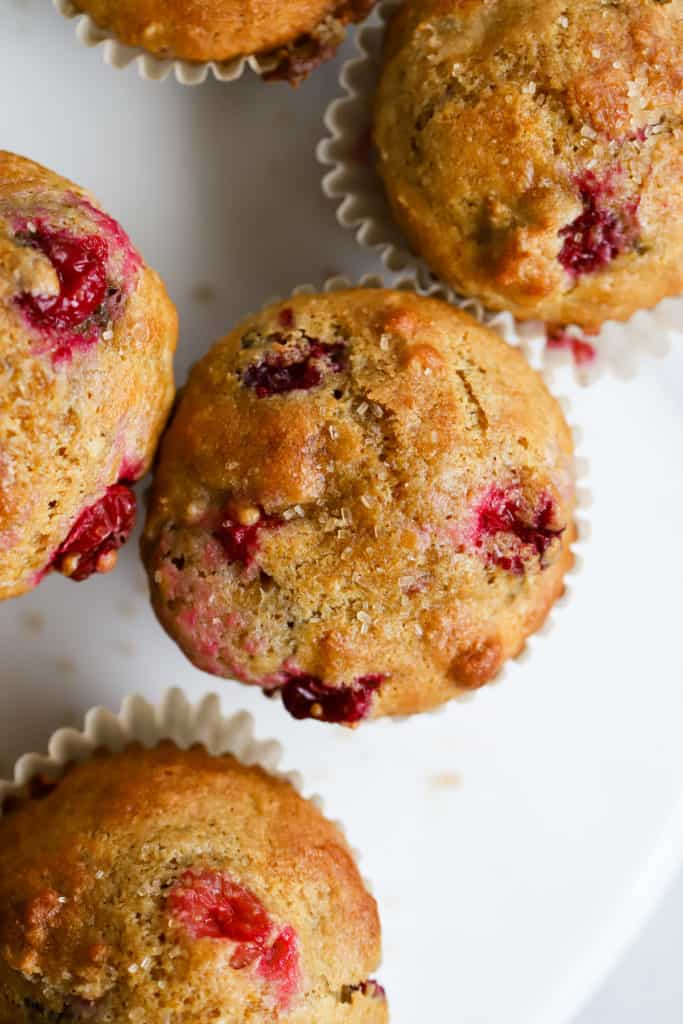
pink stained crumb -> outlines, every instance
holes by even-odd
[[[17,536],[17,531],[13,530],[8,530],[4,531],[0,531],[0,552],[10,549],[16,542]]]
[[[617,170],[600,180],[592,171],[586,171],[573,179],[583,203],[583,211],[574,221],[559,232],[564,241],[557,259],[573,278],[593,273],[605,267],[624,251],[633,247],[638,238],[639,228],[637,213],[640,200],[636,197],[619,202],[616,196],[614,182]]]
[[[581,367],[589,365],[595,361],[597,353],[594,345],[572,332],[568,327],[547,327],[546,342],[548,350],[568,350],[577,366]]]
[[[110,572],[116,564],[118,550],[127,540],[135,525],[136,511],[136,495],[126,486],[120,483],[110,486],[100,500],[82,512],[65,540],[58,549],[51,563],[52,567],[75,581],[83,581],[94,573]]]
[[[191,574],[189,580],[187,572],[173,568],[178,577],[172,581],[172,588],[168,595],[169,601],[175,595],[186,601],[191,600],[191,604],[186,603],[173,613],[173,620],[185,647],[192,651],[192,660],[199,667],[212,674],[221,675],[227,672],[234,678],[241,678],[241,667],[231,658],[230,629],[225,616],[218,615],[209,600],[211,596],[209,584]],[[189,588],[184,585],[188,582],[192,583]]]
[[[123,458],[119,471],[119,480],[122,482],[136,482],[145,474],[145,459],[138,457],[132,458]]]
[[[267,647],[266,641],[263,637],[253,636],[248,636],[243,642],[243,648],[248,655],[252,657],[262,653]]]
[[[244,386],[255,391],[258,399],[300,390],[309,390],[319,385],[328,374],[342,372],[346,362],[346,347],[344,343],[327,343],[314,339],[304,338],[295,344],[279,345],[277,349],[266,352],[261,359],[246,368],[241,377]]]
[[[216,664],[223,642],[223,624],[219,616],[208,616],[209,607],[203,603],[200,610],[197,605],[185,607],[176,615],[176,622],[186,636],[191,639],[195,653],[201,656],[203,665]]]
[[[646,127],[640,127],[634,132],[627,136],[627,141],[634,142],[645,142],[647,139],[647,128],[649,125]]]
[[[75,204],[87,211],[90,216],[102,233],[108,236],[115,249],[122,257],[122,275],[124,287],[128,292],[133,289],[139,271],[143,264],[142,258],[132,243],[127,233],[117,221],[83,197],[72,194],[70,197]]]
[[[428,590],[432,579],[431,575],[427,573],[422,573],[412,578],[407,578],[401,581],[401,588],[403,592],[409,596],[414,596],[418,594],[423,593]]]
[[[556,522],[557,511],[555,502],[549,494],[543,493],[537,496],[533,509],[528,508],[518,485],[505,488],[493,484],[485,494],[476,508],[472,537],[475,548],[481,551],[487,563],[495,565],[515,575],[523,575],[529,558],[538,557],[543,565],[544,554],[550,546],[564,531],[564,527],[558,528],[552,525]],[[502,538],[502,545],[496,542]]]
[[[368,674],[356,679],[353,685],[330,686],[317,677],[304,673],[286,672],[286,682],[280,684],[283,703],[290,715],[299,720],[312,718],[330,723],[345,724],[355,724],[367,717],[372,707],[374,696],[387,676],[383,674]]]
[[[196,940],[208,938],[236,943],[230,958],[230,966],[235,970],[254,969],[257,976],[275,991],[279,1007],[286,1010],[300,987],[300,959],[296,934],[290,926],[278,929],[255,894],[232,879],[226,872],[190,869],[185,871],[170,892],[168,898],[171,912],[189,937]]]
[[[277,529],[283,525],[283,521],[277,517],[263,515],[256,523],[249,525],[242,525],[231,519],[228,515],[224,514],[217,528],[213,530],[215,538],[221,543],[225,554],[230,562],[239,562],[249,569],[255,565],[261,541],[260,536],[262,531]]]
[[[264,981],[276,988],[278,1001],[281,1008],[287,1008],[298,991],[300,982],[299,953],[297,938],[293,928],[287,926],[279,933],[270,947],[265,950],[257,965],[257,973]]]

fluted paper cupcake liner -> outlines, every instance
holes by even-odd
[[[532,649],[536,642],[550,633],[556,623],[556,614],[563,609],[571,598],[574,585],[582,569],[585,550],[591,536],[589,512],[593,499],[590,483],[590,461],[581,451],[582,435],[580,427],[572,422],[572,407],[570,399],[562,394],[558,395],[551,383],[553,375],[534,343],[510,328],[511,317],[507,314],[492,314],[487,317],[482,314],[481,306],[475,300],[468,299],[458,302],[458,306],[498,332],[506,342],[518,347],[532,367],[539,372],[549,390],[559,403],[572,434],[574,445],[574,483],[576,496],[574,522],[576,536],[571,546],[574,563],[564,576],[565,590],[555,602],[541,628],[529,636],[517,657],[506,663],[497,676],[481,689],[500,684],[506,679],[510,663],[523,663],[532,656]],[[447,301],[452,300],[452,291],[440,282],[432,282],[427,290],[421,287],[414,274],[394,275],[392,281],[388,282],[378,275],[365,275],[355,282],[343,276],[336,276],[326,279],[321,288],[311,284],[301,284],[292,290],[291,295],[314,294],[322,291],[327,293],[354,288],[393,288]],[[453,699],[459,702],[467,702],[475,699],[480,690],[462,692]],[[371,723],[376,727],[383,722],[406,722],[413,716],[394,716]],[[426,713],[437,714],[445,712],[448,707],[446,703]],[[264,303],[264,307],[283,300],[276,295]]]
[[[71,0],[52,0],[54,8],[66,19],[75,19],[75,34],[78,41],[88,48],[101,46],[104,61],[115,69],[124,69],[134,62],[141,78],[151,81],[164,81],[171,73],[180,84],[190,86],[202,84],[211,75],[221,82],[232,82],[241,78],[247,68],[259,75],[272,71],[277,64],[277,58],[266,54],[243,56],[224,61],[196,62],[171,58],[165,59],[157,57],[143,49],[122,44],[113,33],[101,28],[86,14],[76,9]]]
[[[254,718],[246,711],[223,717],[218,694],[209,694],[193,706],[180,688],[170,688],[158,704],[152,704],[138,694],[124,698],[118,714],[99,706],[85,713],[83,730],[68,727],[60,728],[49,738],[46,754],[26,753],[16,761],[12,780],[0,780],[0,815],[6,798],[27,796],[30,781],[39,776],[53,780],[60,779],[68,765],[88,760],[98,749],[117,754],[135,742],[151,749],[164,740],[171,740],[182,750],[201,743],[212,756],[231,754],[243,764],[259,766],[269,774],[290,783],[300,795],[304,795],[304,781],[297,771],[281,771],[282,745],[276,740],[258,740],[254,733]],[[322,798],[316,794],[306,797],[321,813],[325,813]],[[333,822],[346,837],[346,827],[340,821]],[[360,859],[357,850],[352,849],[356,860]],[[371,890],[371,885],[364,879],[366,886]]]
[[[342,226],[354,229],[359,244],[377,251],[384,267],[391,274],[408,275],[422,294],[436,293],[472,313],[476,318],[500,331],[507,340],[538,352],[544,367],[551,369],[573,363],[580,383],[592,383],[606,369],[623,378],[633,377],[643,356],[664,356],[670,349],[672,332],[683,327],[683,299],[666,299],[653,310],[638,312],[628,323],[606,322],[598,336],[584,338],[595,350],[595,357],[584,363],[574,360],[569,348],[549,348],[546,344],[545,325],[539,321],[517,323],[509,312],[491,312],[475,299],[462,296],[449,286],[438,281],[425,262],[415,254],[394,219],[380,178],[371,162],[372,107],[381,67],[383,42],[387,21],[403,0],[383,0],[378,6],[379,24],[364,24],[357,29],[356,40],[360,55],[346,61],[340,72],[341,95],[330,104],[325,115],[326,137],[317,145],[318,160],[326,169],[323,179],[323,193],[337,204],[337,219]]]

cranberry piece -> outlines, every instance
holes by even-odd
[[[547,348],[553,350],[560,350],[565,349],[569,350],[577,366],[585,366],[593,362],[596,357],[595,347],[584,339],[575,335],[565,328],[560,327],[547,330]]]
[[[289,329],[293,328],[295,323],[294,312],[291,307],[285,307],[278,314],[278,324],[285,329]]]
[[[257,970],[260,977],[269,983],[277,987],[280,1006],[285,1006],[290,1002],[298,987],[299,977],[299,955],[297,939],[294,930],[288,925],[279,934],[271,946],[264,952],[259,961]]]
[[[44,296],[21,293],[15,301],[28,321],[35,329],[61,335],[77,332],[100,308],[108,295],[107,270],[108,246],[105,240],[95,235],[78,238],[65,231],[51,231],[42,225],[27,237],[27,244],[41,251],[50,261],[58,277],[60,290],[57,296]],[[62,358],[67,356],[74,341],[88,344],[93,338],[82,334],[63,340]]]
[[[124,484],[116,484],[109,487],[100,500],[82,512],[66,539],[57,551],[53,564],[56,569],[76,581],[85,580],[95,572],[109,572],[116,564],[116,552],[127,540],[134,527],[136,515],[136,495]]]
[[[359,984],[359,989],[362,994],[372,998],[386,1000],[386,993],[384,987],[374,979],[369,979]]]
[[[494,484],[489,490],[477,509],[474,539],[475,546],[480,549],[488,538],[503,534],[516,539],[518,544],[501,552],[494,546],[486,552],[487,561],[519,576],[525,572],[525,558],[536,555],[542,560],[547,549],[564,531],[564,527],[558,529],[551,526],[555,518],[555,503],[549,494],[541,494],[533,511],[526,509],[519,487],[504,489]]]
[[[353,997],[355,993],[359,993],[370,998],[385,1001],[386,997],[385,989],[374,979],[368,979],[356,985],[344,986],[342,990],[342,1002],[348,1003],[353,1001]]]
[[[634,244],[638,233],[637,211],[639,200],[631,199],[620,207],[614,204],[614,190],[611,177],[600,181],[593,172],[588,171],[575,179],[583,205],[583,211],[574,221],[559,232],[564,241],[558,259],[567,272],[575,278],[594,272],[606,266],[621,253]]]
[[[82,208],[86,210],[101,232],[108,236],[114,250],[122,256],[123,265],[122,267],[124,288],[129,291],[134,287],[135,279],[143,264],[142,258],[133,245],[129,237],[123,228],[116,220],[81,196],[80,197],[72,196],[73,201]]]
[[[271,924],[267,914],[258,898],[246,888],[234,882],[224,873],[206,870],[197,872],[189,869],[182,876],[169,895],[169,903],[174,916],[182,923],[187,933],[194,939],[215,938],[254,945],[257,949],[265,944],[271,931]]]
[[[31,800],[40,800],[44,799],[48,796],[56,789],[59,784],[59,779],[55,779],[43,774],[38,774],[30,779],[27,785],[28,793]]]
[[[325,343],[315,339],[303,339],[301,343],[296,345],[280,345],[277,349],[266,352],[261,361],[248,366],[242,376],[242,383],[247,387],[255,390],[257,397],[262,398],[298,390],[308,390],[319,385],[327,373],[337,373],[344,369],[346,358],[346,351],[344,343]]]
[[[290,674],[281,689],[283,703],[290,714],[298,720],[313,718],[330,723],[351,724],[359,722],[369,714],[372,704],[374,694],[387,676],[380,674],[372,674],[359,677],[352,686],[329,686],[316,677],[308,674]]]
[[[237,971],[254,967],[258,976],[276,989],[279,1006],[287,1007],[298,987],[300,975],[297,935],[289,925],[273,936],[276,929],[258,897],[248,889],[232,880],[227,873],[210,870],[189,870],[185,871],[168,895],[170,910],[192,939],[216,939],[234,942],[236,946],[230,958],[230,966]]]
[[[279,528],[283,523],[278,517],[270,516],[262,516],[256,523],[249,525],[244,525],[234,522],[228,515],[224,515],[214,534],[221,544],[230,562],[240,562],[248,569],[254,565],[260,546],[260,531]]]
[[[251,966],[258,960],[262,953],[261,947],[253,943],[242,943],[237,946],[230,959],[230,966],[236,970],[241,970]]]

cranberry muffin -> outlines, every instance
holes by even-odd
[[[276,67],[265,77],[286,79],[296,86],[318,65],[332,56],[343,39],[347,24],[362,20],[374,6],[375,0],[206,0],[189,3],[184,0],[75,0],[75,8],[89,14],[100,27],[110,31],[125,44],[143,48],[160,58],[179,58],[195,62],[222,61],[254,54],[275,58]]]
[[[479,297],[492,309],[509,309],[519,319],[538,318],[552,324],[576,324],[592,330],[608,319],[622,320],[683,289],[683,0],[623,0],[619,2],[547,0],[541,4],[514,0],[407,0],[390,23],[375,112],[374,136],[379,154],[379,170],[396,217],[416,250],[443,279],[462,293]]]
[[[360,289],[321,295],[301,295],[249,318],[215,346],[193,370],[160,451],[142,543],[154,608],[165,628],[199,669],[282,693],[285,706],[294,717],[354,724],[364,718],[420,712],[491,680],[543,620],[563,587],[563,576],[571,564],[574,502],[571,435],[557,404],[521,355],[469,316],[443,302],[397,291]]]
[[[31,590],[52,567],[76,580],[113,568],[117,550],[131,531],[135,517],[135,496],[128,485],[147,471],[173,397],[172,359],[177,337],[177,315],[157,274],[146,266],[123,230],[87,192],[39,165],[10,153],[0,152],[0,600]]]
[[[380,930],[375,901],[367,892],[341,832],[285,782],[227,756],[212,757],[199,745],[185,752],[166,741],[151,751],[133,745],[117,755],[102,754],[69,769],[58,783],[36,783],[26,799],[7,805],[0,821],[0,1024],[91,1021],[107,1024],[245,1024],[353,1024],[383,1024],[389,1017],[382,987],[367,976],[377,967],[380,951]]]

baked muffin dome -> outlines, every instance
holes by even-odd
[[[194,0],[190,3],[185,0],[75,0],[75,7],[91,16],[98,25],[112,32],[125,44],[144,48],[160,58],[174,57],[198,62],[221,61],[253,54],[272,54],[278,57],[277,69],[269,77],[289,79],[295,85],[316,66],[333,55],[349,23],[362,20],[374,6],[375,0]]]
[[[571,437],[558,406],[520,354],[466,314],[444,303],[396,291],[358,289],[323,295],[301,295],[249,318],[219,343],[194,367],[160,452],[142,544],[155,610],[164,626],[198,668],[281,693],[292,715],[353,724],[365,717],[420,712],[491,679],[540,624],[563,587],[563,576],[571,563],[573,496]]]
[[[287,783],[227,756],[213,757],[198,745],[185,752],[166,741],[151,751],[133,745],[120,754],[99,756],[70,768],[56,785],[39,786],[33,797],[8,808],[0,821],[0,1024],[36,1024],[41,1021],[161,1024],[274,1024],[283,1020],[291,1024],[381,1024],[389,1019],[381,986],[367,978],[379,961],[380,931],[375,901],[365,889],[346,842],[337,829]]]
[[[516,317],[595,328],[608,319],[623,319],[683,290],[683,1],[631,0],[605,4],[602,0],[546,0],[541,4],[517,0],[407,0],[390,24],[375,113],[374,135],[379,153],[379,168],[396,217],[416,249],[445,281],[463,293],[480,297],[490,308],[511,310]]]
[[[77,580],[114,567],[117,549],[133,529],[136,497],[126,485],[142,476],[148,467],[173,397],[172,358],[177,336],[177,315],[158,276],[145,265],[121,227],[83,190],[39,165],[10,153],[0,152],[0,599],[16,596],[34,587],[51,567]]]

